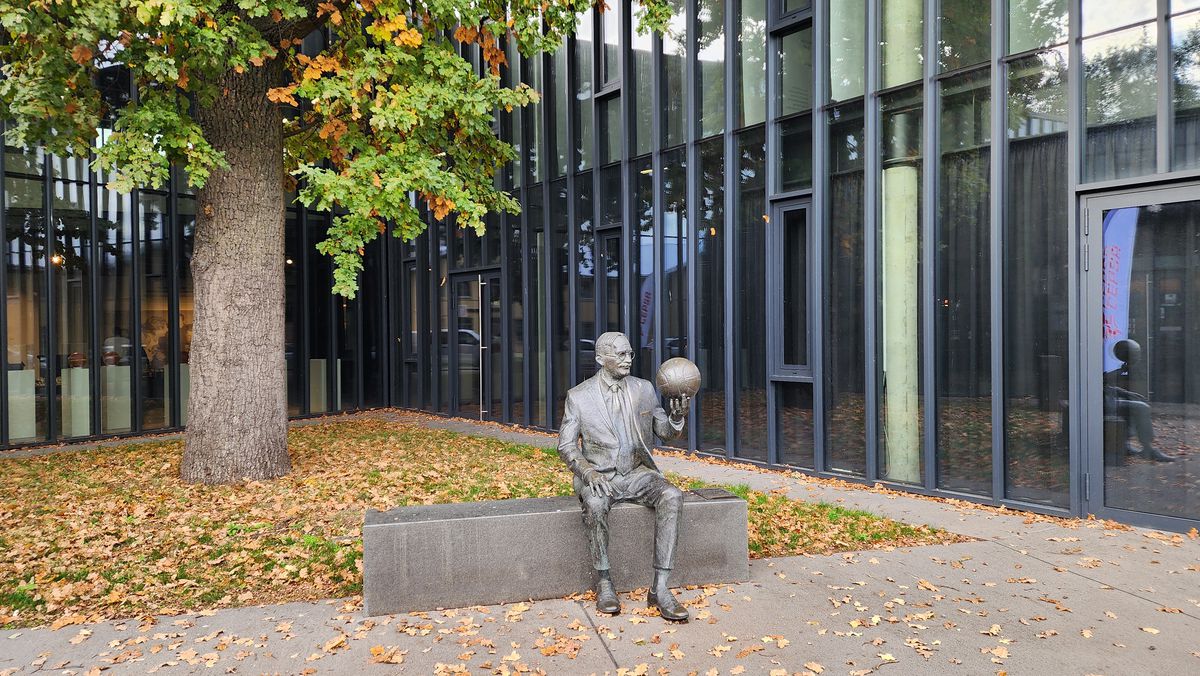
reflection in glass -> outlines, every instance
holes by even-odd
[[[811,113],[804,113],[778,123],[779,145],[779,172],[779,191],[784,192],[812,188],[812,144]]]
[[[739,5],[740,14],[734,22],[737,33],[734,44],[735,53],[735,83],[740,83],[740,95],[736,96],[735,127],[740,128],[760,123],[765,120],[766,84],[766,0],[743,0]]]
[[[648,153],[652,150],[653,140],[652,128],[654,99],[652,94],[653,78],[653,69],[652,50],[653,42],[651,34],[634,31],[631,40],[634,86],[632,91],[633,97],[631,104],[634,120],[634,128],[631,132],[634,156]]]
[[[553,125],[552,138],[554,146],[553,155],[554,161],[551,168],[553,178],[565,175],[568,170],[568,142],[567,108],[569,104],[570,92],[568,88],[568,53],[565,43],[555,52],[550,61],[550,68],[547,75],[547,95],[553,95]]]
[[[687,140],[687,128],[685,124],[687,89],[685,84],[687,31],[687,23],[683,0],[666,0],[673,11],[668,27],[662,38],[662,64],[660,75],[662,79],[664,95],[662,99],[663,117],[663,147],[670,147],[683,143]]]
[[[132,312],[133,236],[131,195],[100,189],[97,234],[100,241],[99,278],[100,305],[97,309],[101,337],[100,354],[101,407],[99,432],[103,434],[126,432],[132,430],[132,371],[138,352],[131,339],[133,322]]]
[[[593,55],[593,13],[587,10],[580,17],[575,38],[575,70],[576,92],[575,99],[577,132],[574,136],[576,149],[575,162],[577,170],[584,170],[593,166],[593,94],[592,77]]]
[[[739,165],[734,200],[734,320],[736,329],[734,365],[737,389],[735,421],[736,438],[734,452],[737,457],[765,462],[767,458],[766,344],[766,271],[762,262],[766,257],[765,188],[765,159],[764,134],[761,127],[740,133],[735,141]]]
[[[829,22],[829,68],[830,100],[842,101],[865,95],[865,37],[866,27],[865,0],[828,0]]]
[[[541,190],[533,190],[528,193],[525,209],[527,213],[527,225],[530,236],[528,293],[529,302],[526,308],[530,327],[527,354],[530,361],[530,409],[529,414],[530,424],[536,426],[547,426],[546,410],[546,399],[548,392],[546,365],[546,352],[548,348],[547,327],[540,310],[548,306],[545,283],[548,261],[547,244],[543,219],[543,202]]]
[[[559,179],[550,185],[549,225],[552,239],[550,243],[552,259],[550,263],[550,302],[552,326],[551,332],[554,387],[553,398],[552,427],[557,427],[562,418],[566,392],[573,384],[573,374],[570,369],[572,347],[570,343],[570,323],[571,297],[569,291],[569,279],[571,274],[570,259],[567,179]]]
[[[878,268],[879,322],[877,376],[879,403],[879,476],[906,483],[920,483],[923,469],[922,436],[924,413],[922,402],[921,361],[922,330],[921,235],[923,151],[921,89],[916,87],[881,96],[881,145],[882,167]]]
[[[454,361],[457,371],[455,412],[464,417],[477,419],[481,417],[481,392],[482,382],[481,363],[482,359],[481,350],[483,331],[481,312],[480,283],[477,275],[470,274],[455,278],[453,293],[454,315],[452,319],[449,344],[450,358]]]
[[[525,290],[522,262],[524,258],[524,251],[520,222],[520,216],[508,215],[507,238],[509,266],[509,324],[507,328],[509,333],[508,350],[510,357],[511,385],[507,396],[510,398],[512,422],[524,425],[526,412],[524,393],[526,365],[524,331],[526,324],[523,295]]]
[[[180,195],[176,201],[178,232],[180,239],[180,253],[178,322],[179,340],[179,363],[180,426],[186,425],[190,386],[190,351],[194,312],[193,295],[192,265],[196,219],[195,214],[195,197]],[[167,395],[171,396],[170,387]]]
[[[1067,185],[1066,49],[1062,48],[1012,62],[1008,76],[1008,162],[1004,235],[1004,352],[1006,497],[1067,507],[1069,498],[1069,440],[1065,423],[1069,408],[1068,369],[1068,292]]]
[[[1155,16],[1158,0],[1082,0],[1081,35],[1088,36],[1151,19]]]
[[[1008,54],[1012,54],[1063,43],[1067,40],[1068,28],[1067,0],[1008,0]]]
[[[921,79],[924,60],[923,53],[924,40],[923,31],[923,0],[881,0],[880,36],[881,88],[888,88]]]
[[[656,339],[654,321],[654,305],[656,294],[654,272],[656,262],[654,254],[654,229],[653,208],[654,178],[650,158],[632,162],[634,184],[633,205],[637,228],[633,235],[632,251],[633,255],[631,270],[637,270],[633,281],[635,297],[630,326],[635,327],[630,337],[635,351],[633,374],[639,377],[650,379],[657,365],[654,357],[654,343]]]
[[[829,139],[828,218],[827,278],[825,292],[826,329],[824,333],[826,432],[825,439],[828,470],[864,475],[866,466],[865,365],[865,225],[864,221],[865,183],[864,166],[866,150],[862,103],[831,108],[827,114]]]
[[[778,53],[780,64],[779,116],[783,117],[795,113],[811,110],[813,77],[812,62],[812,27],[807,27],[781,37],[778,44]]]
[[[599,101],[600,127],[600,163],[604,165],[621,160],[621,138],[620,95],[608,97]]]
[[[600,170],[601,209],[600,218],[600,225],[622,224],[622,193],[621,168],[618,164],[605,167]]]
[[[511,122],[504,125],[503,131],[507,132],[506,138],[513,145],[515,152],[514,160],[507,165],[505,170],[511,179],[510,185],[515,188],[519,187],[523,184],[524,176],[524,140],[527,134],[523,122],[523,107],[517,105],[510,114],[501,118]],[[505,45],[508,68],[502,71],[505,85],[511,88],[521,81],[521,57],[514,40],[508,40]]]
[[[575,348],[577,355],[577,372],[574,376],[575,382],[581,382],[596,372],[594,341],[602,332],[597,329],[597,277],[603,275],[604,255],[598,250],[593,221],[592,190],[592,176],[590,172],[575,176],[576,260],[576,288],[577,338]],[[570,311],[567,306],[562,311]]]
[[[1085,73],[1087,134],[1084,155],[1084,181],[1096,181],[1154,173],[1156,165],[1157,48],[1155,24],[1148,24],[1083,40],[1083,66]]]
[[[990,287],[990,78],[986,68],[942,81],[939,137],[940,159],[938,167],[939,204],[935,231],[935,368],[937,404],[937,487],[990,496],[992,469]]]
[[[90,190],[88,183],[56,181],[52,185],[52,228],[54,233],[53,252],[50,260],[55,294],[55,303],[57,379],[59,402],[58,430],[54,433],[65,438],[91,435],[91,379],[92,375],[91,334],[91,217]]]
[[[665,293],[660,295],[663,335],[663,360],[687,355],[687,310],[689,303],[687,295],[688,239],[687,207],[686,203],[687,187],[686,156],[683,149],[664,153],[662,160],[663,171],[661,220],[662,234],[661,266]]]
[[[779,449],[779,463],[809,469],[814,468],[813,401],[813,384],[798,382],[780,382],[775,384],[776,390],[776,415]]]
[[[601,21],[601,33],[603,37],[601,70],[602,74],[602,87],[619,81],[620,77],[621,12],[624,2],[611,2],[605,4],[606,10],[600,13]]]
[[[1104,506],[1192,519],[1200,518],[1200,390],[1195,377],[1200,361],[1196,341],[1190,339],[1200,327],[1200,315],[1190,311],[1200,295],[1200,201],[1112,209],[1103,213],[1103,283],[1091,292],[1102,294]]]
[[[45,274],[47,261],[43,184],[41,180],[32,180],[7,176],[3,179],[6,234],[5,266],[7,327],[6,365],[8,404],[8,440],[12,443],[39,441],[47,439],[48,399],[48,360]],[[7,159],[18,151],[6,146]]]
[[[1200,167],[1200,11],[1186,16],[1173,18],[1171,24],[1173,84],[1174,122],[1172,168],[1177,170]]]
[[[155,429],[169,426],[169,367],[171,363],[170,328],[171,319],[169,293],[172,272],[170,264],[170,223],[168,219],[168,199],[165,195],[143,192],[138,194],[140,201],[139,224],[140,236],[139,249],[140,273],[140,340],[142,355],[141,391],[142,429]]]
[[[937,54],[939,71],[948,71],[988,61],[990,57],[991,10],[990,3],[981,3],[976,0],[942,0],[940,4],[938,25],[939,33]]]
[[[721,133],[724,128],[724,80],[725,46],[724,31],[725,3],[721,0],[699,0],[697,15],[698,44],[697,49],[696,86],[699,103],[699,133],[701,138]]]
[[[724,259],[727,236],[724,212],[724,170],[723,139],[717,138],[701,144],[699,150],[699,218],[694,234],[697,239],[696,308],[697,315],[696,362],[702,377],[702,388],[695,401],[697,449],[724,452],[726,443],[725,368],[725,325],[724,310],[725,272]]]
[[[542,59],[540,54],[534,58],[525,58],[523,74],[526,83],[543,97],[539,102],[530,104],[524,108],[527,112],[526,135],[528,142],[528,171],[531,181],[535,183],[543,181],[545,173],[545,165],[542,114],[543,101],[547,98],[543,74]]]

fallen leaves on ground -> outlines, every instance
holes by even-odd
[[[359,418],[296,427],[288,434],[293,473],[280,479],[229,486],[185,485],[178,480],[183,441],[163,440],[25,458],[0,459],[0,494],[18,497],[0,505],[0,522],[7,524],[0,546],[0,623],[13,627],[51,623],[56,628],[108,619],[346,596],[361,593],[361,531],[364,511],[410,505],[572,494],[569,474],[554,451],[381,419]],[[749,503],[751,556],[758,557],[893,547],[957,541],[958,536],[831,505],[792,500],[780,493],[765,494],[733,486]],[[526,605],[510,606],[508,621],[518,620]]]

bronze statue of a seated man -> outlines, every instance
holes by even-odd
[[[608,552],[609,537],[607,519],[610,508],[618,502],[630,502],[654,508],[656,516],[654,563],[654,580],[648,596],[648,605],[657,607],[666,620],[687,621],[688,613],[669,590],[668,579],[673,567],[683,495],[656,467],[649,449],[655,438],[674,439],[682,435],[690,398],[685,395],[668,400],[669,414],[661,407],[654,386],[646,380],[630,376],[633,351],[628,339],[621,333],[611,332],[601,335],[595,342],[596,362],[602,367],[596,375],[568,391],[557,452],[574,474],[574,487],[582,506],[592,561],[599,577],[596,588],[598,611],[618,614],[621,608],[611,579]]]

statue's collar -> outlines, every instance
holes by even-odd
[[[619,388],[624,386],[624,379],[614,379],[603,369],[598,372],[599,378],[599,383],[602,390],[611,390],[615,387]]]

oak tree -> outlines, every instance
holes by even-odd
[[[172,164],[182,167],[196,192],[198,209],[193,252],[194,314],[190,364],[191,388],[182,476],[188,482],[220,483],[281,476],[291,470],[286,443],[287,416],[284,329],[284,223],[289,181],[297,181],[302,203],[338,214],[318,249],[335,260],[334,291],[354,296],[364,247],[391,224],[397,235],[412,239],[424,229],[416,204],[423,203],[438,220],[453,215],[459,225],[482,231],[486,212],[519,210],[513,198],[494,186],[493,175],[515,152],[493,134],[493,115],[536,101],[539,94],[522,85],[507,89],[499,78],[509,40],[528,56],[556,49],[593,2],[585,0],[0,0],[0,114],[6,122],[6,143],[43,146],[52,153],[90,155],[116,191],[164,184]],[[113,107],[96,86],[99,71],[116,66],[127,70],[134,84],[134,100]],[[641,0],[639,30],[662,29],[671,11],[665,0]],[[487,67],[480,73],[460,54],[465,43],[479,50]],[[325,35],[316,48],[304,39],[316,31]],[[112,131],[98,138],[97,129],[111,122]]]

